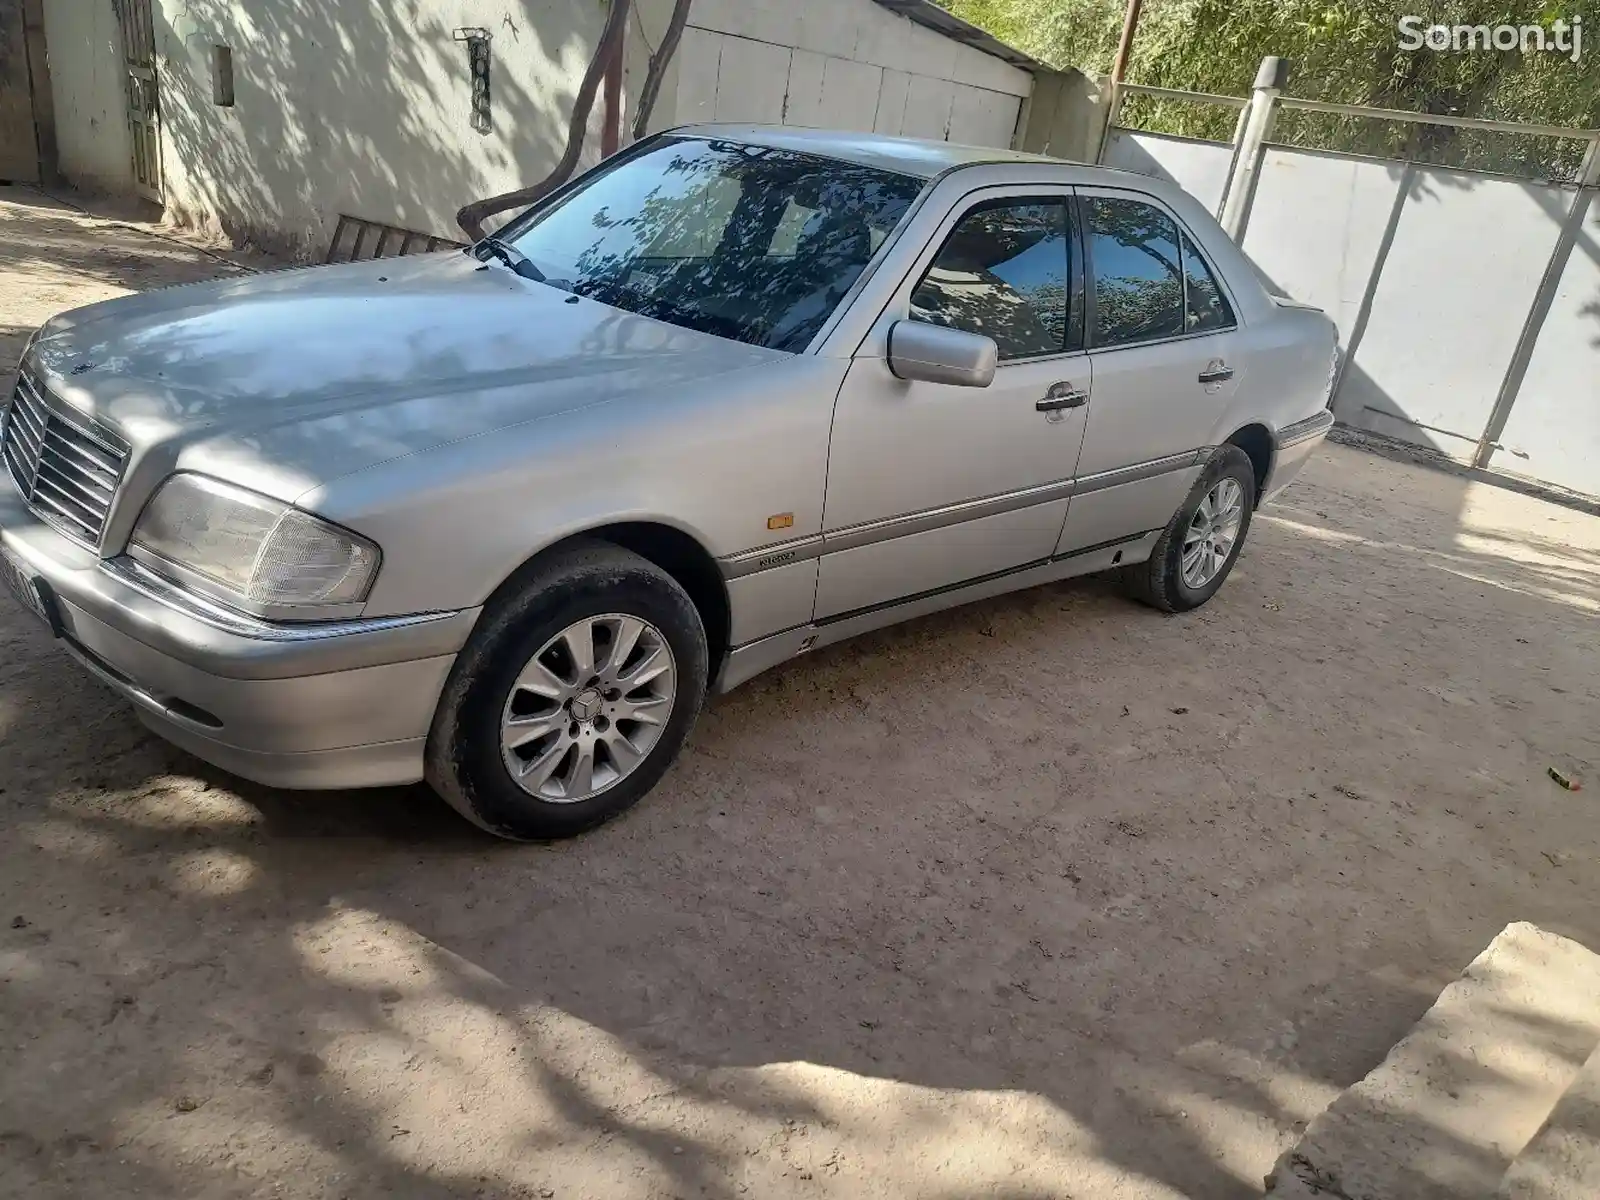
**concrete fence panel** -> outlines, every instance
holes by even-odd
[[[1220,208],[1233,157],[1232,146],[1220,143],[1119,129],[1111,131],[1102,161],[1104,165],[1136,172],[1175,183],[1196,197],[1214,213]]]
[[[1600,132],[1374,108],[1282,96],[1278,60],[1267,59],[1250,99],[1127,84],[1112,93],[1100,162],[1175,182],[1212,208],[1275,288],[1326,310],[1338,325],[1344,360],[1331,407],[1342,422],[1442,452],[1455,459],[1600,496],[1600,185]],[[1574,183],[1561,185],[1474,171],[1273,144],[1274,113],[1280,108],[1508,135],[1569,139],[1587,145]],[[1115,125],[1124,97],[1133,96],[1244,107],[1233,145],[1156,134]]]
[[[1269,146],[1265,152],[1243,247],[1265,275],[1287,294],[1323,308],[1339,325],[1341,344],[1348,347],[1369,297],[1387,229],[1404,199],[1406,169],[1404,164]]]
[[[1600,195],[1591,194],[1587,217],[1558,284],[1549,313],[1541,327],[1527,371],[1489,465],[1494,468],[1543,480],[1581,493],[1600,494]]]
[[[1435,168],[1416,168],[1384,253],[1365,326],[1354,331],[1345,374],[1335,406],[1336,414],[1349,423],[1431,447],[1457,457],[1471,457],[1486,426],[1559,229],[1567,199],[1558,188]]]

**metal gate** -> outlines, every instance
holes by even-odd
[[[128,117],[131,137],[133,176],[138,193],[157,202],[162,200],[161,182],[158,90],[151,0],[115,0],[125,61]]]

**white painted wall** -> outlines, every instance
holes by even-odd
[[[1406,164],[1378,159],[1269,146],[1265,150],[1243,246],[1265,275],[1292,297],[1320,306],[1338,324],[1341,346],[1349,347],[1381,253],[1385,233],[1396,206],[1408,202],[1402,191],[1408,186]],[[1354,420],[1347,411],[1338,412],[1343,419]]]
[[[1012,146],[1020,107],[1033,86],[1031,74],[979,50],[954,41],[867,0],[696,0],[678,55],[675,105],[661,105],[654,126],[711,121],[747,121],[901,134],[979,145]]]
[[[1548,316],[1541,328],[1528,369],[1490,465],[1519,475],[1532,476],[1587,495],[1600,496],[1600,374],[1600,189],[1590,195],[1587,215],[1558,285]],[[1571,204],[1570,192],[1554,199],[1559,203]]]
[[[1341,421],[1468,459],[1477,448],[1561,225],[1571,193],[1555,187],[1460,171],[1271,145],[1264,154],[1243,247],[1268,277],[1295,297],[1317,304],[1337,321],[1348,361],[1333,411]],[[1540,366],[1512,412],[1519,422],[1532,396],[1577,393],[1574,382],[1595,365],[1596,349],[1580,350],[1581,307],[1576,296],[1555,307],[1540,336]],[[1538,440],[1524,423],[1517,435],[1531,444]],[[1542,477],[1557,480],[1558,466]]]
[[[1104,165],[1147,175],[1174,183],[1187,191],[1214,213],[1219,213],[1232,159],[1232,149],[1229,145],[1117,128],[1109,136],[1102,161]]]
[[[341,213],[459,238],[453,215],[463,203],[538,180],[559,158],[571,104],[604,20],[605,8],[591,0],[279,0],[251,5],[239,0],[157,0],[156,39],[161,54],[165,193],[173,214],[277,249],[320,256]],[[462,26],[490,30],[492,131],[480,135],[470,125],[471,80],[465,45],[452,36]],[[237,103],[229,109],[212,104],[212,48],[219,44],[232,47]],[[628,84],[635,91],[643,73],[643,49],[636,28]],[[597,161],[601,104],[597,101],[583,165]],[[646,4],[647,22],[661,5]]]
[[[524,186],[545,176],[559,157],[573,100],[608,9],[597,0],[153,0],[161,104],[163,187],[172,216],[306,259],[323,255],[340,213],[456,238],[455,210],[471,200]],[[704,120],[783,123],[910,134],[1009,147],[1032,77],[992,56],[957,43],[866,0],[697,0],[673,68],[664,82],[652,127]],[[91,186],[127,189],[131,175],[116,20],[111,0],[45,0],[62,161],[68,177]],[[650,48],[660,44],[673,0],[635,0],[625,67],[624,112],[635,104]],[[479,135],[470,126],[471,81],[465,45],[452,35],[462,27],[484,27],[492,33],[492,131]],[[232,49],[236,104],[223,108],[212,101],[213,50],[220,45]],[[581,168],[598,161],[602,105],[596,102]]]
[[[1334,411],[1342,420],[1467,458],[1477,447],[1559,230],[1562,196],[1558,188],[1429,167],[1418,169],[1373,294],[1368,325],[1345,373]],[[1322,211],[1343,201],[1302,190],[1297,203],[1304,229],[1325,229]]]
[[[131,144],[126,115],[126,97],[118,23],[111,3],[80,0],[46,0],[43,12],[60,173],[72,183],[89,191],[122,192],[132,187]]]

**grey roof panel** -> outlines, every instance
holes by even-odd
[[[733,141],[814,154],[928,179],[951,167],[981,163],[1040,162],[1064,166],[1077,165],[1046,156],[1003,148],[966,146],[935,140],[898,137],[877,134],[770,125],[703,124],[680,127],[669,131],[680,136],[721,137]]]

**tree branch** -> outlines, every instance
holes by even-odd
[[[621,54],[626,22],[633,0],[612,0],[610,12],[575,98],[564,151],[553,170],[540,182],[524,188],[473,202],[461,208],[456,217],[458,224],[474,242],[486,236],[482,221],[494,214],[533,203],[561,186],[572,176],[581,153],[590,115],[598,88],[613,57]]]
[[[633,140],[639,140],[645,136],[666,69],[675,53],[689,16],[692,0],[676,0],[667,29],[658,48],[650,57],[632,132]]]

